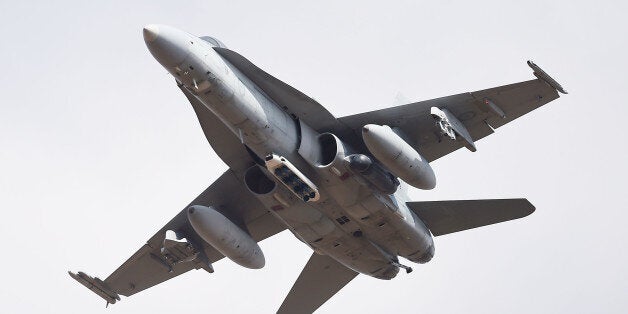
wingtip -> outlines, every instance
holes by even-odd
[[[533,71],[533,73],[536,77],[545,82],[553,88],[559,92],[563,94],[568,94],[568,92],[554,79],[542,69],[531,60],[527,60],[527,64]]]
[[[527,206],[527,213],[523,216],[521,217],[525,217],[530,215],[535,212],[536,208],[527,198],[521,198],[520,200],[523,202],[525,202]]]
[[[109,304],[114,304],[121,299],[119,295],[113,290],[103,281],[96,277],[92,277],[81,271],[74,273],[68,270],[68,274],[75,280],[105,300]]]
[[[69,276],[74,279],[80,282],[80,276],[79,276],[82,272],[78,271],[80,272],[75,273],[71,271],[68,271]]]

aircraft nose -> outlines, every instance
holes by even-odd
[[[157,25],[152,24],[144,26],[143,30],[143,36],[147,47],[156,60],[166,68],[171,68],[179,65],[186,59],[189,53],[189,43],[192,38],[189,34],[175,28],[163,25]]]
[[[143,29],[143,35],[145,42],[150,43],[148,42],[153,42],[158,37],[159,33],[159,26],[151,24],[150,25],[146,25]]]

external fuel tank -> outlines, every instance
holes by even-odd
[[[362,136],[365,143],[370,152],[385,166],[395,175],[414,187],[426,190],[433,189],[436,184],[435,174],[426,159],[421,156],[418,152],[388,126],[370,124],[364,126],[362,130]]]
[[[214,209],[209,207],[195,205],[188,208],[187,213],[189,221],[195,231],[201,238],[212,246],[222,254],[238,264],[245,267],[253,269],[261,269],[265,264],[265,259],[262,250],[253,238],[230,220]]]

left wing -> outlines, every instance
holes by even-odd
[[[365,124],[374,124],[387,125],[400,132],[403,138],[430,162],[450,153],[464,146],[475,150],[473,142],[491,134],[498,128],[533,110],[542,106],[560,97],[557,90],[566,93],[559,84],[532,62],[528,62],[538,79],[468,93],[464,93],[400,106],[343,117],[338,120],[358,134]],[[432,115],[432,107],[446,110],[455,121],[459,123],[460,131],[455,141],[445,136]]]
[[[214,272],[211,264],[223,258],[222,254],[205,242],[196,234],[187,220],[186,209],[192,205],[211,206],[250,234],[254,240],[260,241],[284,230],[285,226],[267,211],[263,205],[246,190],[243,184],[233,171],[229,170],[204,191],[152,237],[134,254],[124,263],[103,281],[89,276],[84,273],[69,273],[72,277],[103,298],[109,303],[114,303],[120,299],[119,295],[129,296],[191,270],[202,268],[209,272]],[[172,231],[180,238],[186,238],[186,242],[166,237],[167,231]]]
[[[333,259],[325,255],[320,255],[314,252],[290,291],[277,313],[293,314],[304,313],[312,313],[340,290],[354,278],[359,274],[342,265]]]

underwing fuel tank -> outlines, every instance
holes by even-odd
[[[262,250],[253,238],[230,220],[214,209],[209,207],[195,205],[188,208],[187,213],[188,219],[195,232],[203,239],[222,254],[243,267],[254,269],[261,269],[265,264],[265,259]]]
[[[428,162],[411,146],[388,126],[383,126],[372,124],[364,126],[362,130],[362,136],[365,143],[370,152],[391,172],[409,184],[417,188],[426,190],[433,189],[436,185],[436,180],[434,172]]]

